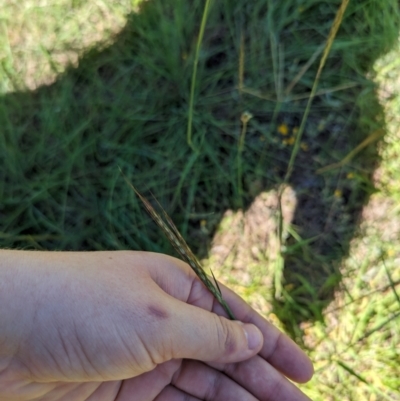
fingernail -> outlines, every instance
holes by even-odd
[[[249,349],[252,350],[259,348],[263,341],[263,337],[261,331],[255,326],[251,324],[244,324],[244,330],[247,338],[248,346]]]

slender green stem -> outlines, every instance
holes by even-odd
[[[243,207],[243,195],[242,174],[242,155],[244,148],[245,138],[247,130],[248,121],[253,117],[251,113],[247,112],[243,112],[241,116],[242,128],[238,143],[237,166],[237,177],[238,193],[240,202],[240,206]]]
[[[194,100],[196,85],[197,73],[199,57],[200,52],[201,44],[203,40],[206,23],[211,2],[211,0],[206,0],[203,12],[201,24],[196,46],[196,49],[194,62],[192,75],[190,95],[188,115],[187,136],[187,142],[190,147],[195,150],[193,146],[192,139],[193,114],[194,108]]]
[[[242,174],[242,151],[243,153],[245,135],[246,133],[247,123],[243,123],[238,145],[237,164],[237,177],[238,193],[240,202],[240,206],[243,207],[243,195]]]

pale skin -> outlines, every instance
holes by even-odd
[[[0,400],[5,401],[195,401],[200,400],[259,401],[305,401],[310,399],[286,378],[298,382],[307,382],[313,374],[313,367],[307,356],[287,337],[281,333],[230,290],[221,285],[222,293],[235,315],[243,323],[228,321],[222,308],[184,262],[165,255],[141,252],[37,252],[2,250],[0,256]]]

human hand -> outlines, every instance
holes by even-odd
[[[227,320],[222,308],[185,263],[164,255],[140,252],[93,252],[89,253],[0,251],[0,334],[0,398],[4,401],[150,401],[213,400],[226,399],[232,401],[304,401],[309,399],[283,376],[301,383],[311,378],[313,370],[311,363],[305,354],[290,340],[253,310],[233,292],[221,285],[222,294],[234,313],[245,325]]]

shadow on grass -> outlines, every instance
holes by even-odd
[[[208,250],[210,238],[199,228],[205,219],[212,232],[227,209],[247,208],[258,193],[277,187],[285,174],[291,150],[291,142],[301,119],[317,68],[317,60],[299,77],[299,73],[325,41],[339,3],[316,0],[271,2],[250,5],[245,1],[222,1],[212,7],[200,57],[193,126],[194,151],[188,147],[186,140],[187,113],[194,52],[204,2],[177,0],[145,2],[139,13],[130,15],[125,28],[107,49],[88,51],[76,68],[69,68],[54,84],[31,91],[8,94],[0,99],[1,163],[0,243],[2,247],[78,250],[91,249],[141,249],[170,252],[171,248],[143,211],[133,193],[119,174],[119,166],[137,188],[151,190],[164,206],[190,244],[201,256]],[[295,302],[276,302],[276,313],[291,329],[302,320],[318,318],[340,280],[337,266],[348,251],[350,241],[356,231],[361,209],[374,189],[370,178],[379,164],[376,141],[343,167],[316,174],[318,169],[341,160],[376,130],[384,128],[384,118],[372,80],[374,61],[390,49],[397,37],[397,5],[395,1],[360,1],[350,6],[321,79],[321,94],[315,99],[290,183],[297,193],[297,206],[294,217],[292,235],[287,238],[284,273],[288,298]],[[244,150],[238,159],[238,142],[241,130],[240,116],[245,110],[254,114],[247,127]],[[246,91],[238,92],[240,52],[244,55],[243,75]],[[238,164],[242,170],[243,196],[238,187]]]

